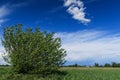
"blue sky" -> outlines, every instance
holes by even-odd
[[[62,41],[62,47],[66,49],[67,51],[67,58],[66,56],[67,63],[65,64],[74,64],[76,63],[84,65],[91,65],[95,63],[95,62],[99,62],[101,64],[113,62],[120,62],[119,53],[120,55],[120,14],[120,0],[0,0],[0,34],[2,34],[2,28],[19,23],[25,24],[24,25],[24,27],[30,27],[34,28],[40,26],[41,30],[45,30],[53,32],[57,32],[55,36],[60,37],[61,37]],[[3,47],[0,44],[1,51],[1,55],[2,53]],[[3,63],[2,57],[0,60],[2,60],[0,62]],[[0,35],[1,38],[3,36],[1,35]]]

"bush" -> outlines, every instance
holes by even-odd
[[[54,38],[54,33],[48,33],[45,31],[41,32],[39,28],[36,28],[33,32],[32,28],[30,28],[23,30],[21,24],[17,24],[17,25],[9,27],[4,28],[4,34],[3,32],[4,39],[2,41],[3,45],[5,48],[8,55],[6,55],[8,56],[3,58],[13,66],[13,70],[18,73],[49,73],[53,71],[58,69],[59,67],[65,63],[65,61],[64,57],[66,56],[66,52],[65,50],[61,48],[61,42],[60,38]]]

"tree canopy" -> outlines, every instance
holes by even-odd
[[[53,70],[57,70],[60,66],[64,64],[65,62],[66,51],[62,48],[61,47],[61,40],[60,38],[56,38],[54,37],[54,33],[48,33],[45,31],[41,32],[39,28],[36,28],[34,31],[32,28],[28,28],[24,30],[23,30],[22,26],[23,26],[22,24],[18,24],[16,25],[4,28],[3,37],[4,37],[2,41],[3,45],[4,46],[7,53],[8,54],[7,57],[5,57],[3,58],[13,66],[13,70],[18,73],[40,73],[49,72]]]

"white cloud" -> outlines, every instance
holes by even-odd
[[[68,7],[67,12],[71,14],[72,15],[74,16],[71,16],[75,19],[80,21],[85,24],[89,23],[91,20],[86,18],[85,15],[86,15],[85,10],[84,3],[80,0],[65,0],[64,2],[64,6],[67,7]]]
[[[9,5],[4,5],[0,7],[0,25],[6,21],[8,19],[4,19],[4,17],[6,17],[11,11],[8,6]]]
[[[92,31],[81,31],[70,33],[57,33],[56,36],[61,37],[62,41],[62,47],[66,49],[67,51],[67,55],[66,60],[69,62],[82,62],[87,61],[85,62],[94,61],[91,63],[100,62],[98,63],[114,62],[114,61],[116,62],[120,62],[120,36],[113,34],[115,35],[109,34],[105,33],[107,32],[101,31],[94,31],[90,30]]]
[[[5,62],[2,56],[3,56],[1,51],[0,54],[0,65],[5,65],[9,63]]]
[[[9,19],[6,19],[6,15],[7,16],[16,8],[27,5],[25,1],[24,3],[12,4],[7,3],[9,4],[5,4],[1,6],[0,7],[0,26],[3,25],[1,24],[5,22]]]
[[[9,14],[10,12],[10,10],[9,10],[7,5],[4,5],[0,7],[0,18],[2,18]]]
[[[6,22],[8,19],[3,19],[5,18],[1,19],[0,20],[0,26],[2,26],[2,23]]]
[[[4,55],[5,51],[4,47],[2,45],[0,40],[0,65],[4,65],[8,63],[6,62],[5,62],[2,56]]]

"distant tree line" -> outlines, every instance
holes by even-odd
[[[86,65],[81,65],[77,64],[73,64],[71,65],[65,65],[62,67],[86,67]]]
[[[1,64],[0,67],[2,66],[6,67],[4,66],[11,66],[7,64]]]
[[[112,62],[110,65],[110,63],[106,63],[103,65],[98,64],[100,63],[96,63],[95,62],[94,67],[120,67],[120,63]]]
[[[120,67],[120,63],[113,62],[111,63],[106,63],[102,65],[98,63],[94,63],[94,65],[93,66],[81,65],[78,64],[66,65],[62,67]]]

